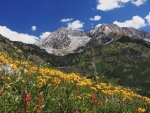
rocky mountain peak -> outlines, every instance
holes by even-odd
[[[36,44],[38,46],[46,50],[47,52],[52,53],[57,55],[60,54],[58,55],[63,55],[73,52],[73,50],[74,50],[79,47],[83,46],[87,45],[86,44],[90,39],[84,31],[78,30],[72,30],[65,28],[62,27],[53,32],[47,37]]]
[[[97,27],[89,32],[90,36],[92,37],[90,41],[88,42],[86,46],[89,47],[96,46],[94,45],[101,44],[108,44],[114,40],[112,39],[116,39],[114,38],[120,35],[126,35],[130,37],[132,37],[136,39],[140,39],[150,42],[150,37],[148,33],[144,31],[139,30],[134,28],[128,27],[119,27],[118,25],[114,24],[102,24],[101,26]]]
[[[136,39],[142,39],[146,41],[149,41],[150,43],[150,37],[148,33],[144,31],[139,30],[131,27],[119,27],[118,25],[114,24],[102,24],[101,26],[97,27],[94,29],[90,31],[90,36],[95,37],[103,37],[103,39],[106,39],[106,37],[110,36],[110,33],[122,34],[132,37]],[[108,40],[105,42],[109,42]],[[114,36],[113,38],[115,38]]]
[[[122,33],[122,29],[117,25],[115,24],[102,24],[101,26],[97,27],[89,32],[91,33],[89,34],[94,35],[98,33],[103,33],[107,35],[108,34],[111,32],[116,33]]]
[[[66,28],[62,27],[58,29],[54,32],[58,33],[62,33],[66,34],[69,30]]]

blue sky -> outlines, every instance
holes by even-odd
[[[85,31],[88,31],[104,23],[107,24],[111,24],[113,23],[118,25],[121,27],[133,27],[142,30],[144,30],[150,34],[150,0],[0,0],[0,34],[14,41],[21,41],[27,43],[35,43],[41,39],[45,38],[47,36],[52,32],[57,29],[61,27],[65,27],[71,29],[81,29]]]

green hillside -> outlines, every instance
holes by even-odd
[[[136,40],[127,36],[121,36],[117,37],[114,41],[109,44],[105,45],[101,45],[97,44],[92,47],[87,49],[81,53],[70,54],[65,56],[56,56],[48,54],[45,50],[41,49],[34,45],[28,44],[24,44],[20,42],[12,42],[1,36],[0,41],[0,51],[2,51],[8,54],[12,57],[17,58],[23,60],[28,60],[33,63],[36,64],[40,65],[41,64],[45,64],[45,66],[50,67],[56,68],[65,72],[73,72],[77,73],[82,76],[85,76],[89,78],[94,78],[96,75],[100,77],[102,82],[109,82],[114,84],[118,84],[127,87],[131,87],[135,91],[143,95],[147,95],[150,96],[150,87],[148,87],[150,84],[150,68],[149,70],[150,64],[150,44],[141,40]]]
[[[102,81],[109,82],[110,82],[124,86],[128,87],[132,87],[135,91],[144,95],[149,95],[150,97],[150,88],[148,87],[150,84],[150,74],[149,76],[150,71],[149,66],[150,68],[150,47],[149,43],[147,43],[141,40],[136,40],[126,36],[122,36],[117,39],[111,43],[106,45],[99,45],[92,48],[90,48],[72,58],[71,66],[68,67],[69,69],[81,74],[82,75],[86,75],[87,77],[91,77],[91,78],[97,75],[103,78]],[[68,57],[69,59],[69,54]]]

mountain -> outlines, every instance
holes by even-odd
[[[69,53],[70,53],[74,52],[72,51],[79,47],[83,46],[87,45],[86,44],[90,39],[84,31],[78,30],[72,30],[65,28],[59,28],[59,29],[53,32],[47,37],[36,44],[38,46],[44,49],[49,53],[51,53],[57,55],[65,55]]]
[[[95,36],[97,37],[103,34],[107,35],[106,36],[110,34],[110,33],[114,33],[122,35],[121,34],[127,35],[127,36],[139,39],[144,39],[142,40],[146,39],[149,39],[150,37],[148,33],[144,31],[141,31],[131,27],[119,27],[118,25],[114,24],[102,24],[101,26],[97,27],[94,29],[90,31],[90,33],[91,37]]]
[[[148,33],[147,32],[138,30],[134,28],[128,27],[122,27],[122,28],[115,24],[102,24],[101,26],[97,27],[89,32],[91,39],[87,44],[87,48],[88,47],[94,46],[98,44],[104,44],[102,45],[110,43],[114,39],[119,36],[124,35],[135,38],[136,39],[141,39],[146,41],[150,41],[150,37]]]
[[[71,30],[63,27],[51,33],[49,36],[42,40],[37,43],[36,45],[43,49],[45,49],[48,53],[61,56],[66,55],[70,53],[77,53],[81,52],[86,49],[101,44],[103,45],[108,44],[113,41],[116,37],[123,36],[123,35],[135,38],[136,39],[141,39],[150,42],[150,37],[147,32],[138,30],[134,28],[126,27],[119,27],[118,25],[114,24],[103,24],[100,26],[95,28],[95,29],[88,31],[90,32],[85,32],[81,30]]]

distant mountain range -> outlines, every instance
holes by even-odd
[[[77,53],[82,51],[86,49],[87,48],[95,46],[95,44],[103,44],[101,45],[107,44],[114,40],[116,36],[125,35],[131,37],[132,37],[135,39],[141,39],[149,42],[150,41],[150,37],[147,32],[138,30],[134,28],[124,27],[122,27],[122,28],[117,25],[113,24],[103,24],[100,26],[95,28],[95,29],[88,31],[90,32],[85,32],[81,30],[72,30],[65,28],[60,28],[52,33],[44,39],[37,43],[35,44],[41,48],[45,49],[47,52],[56,55],[65,55],[71,53]]]

